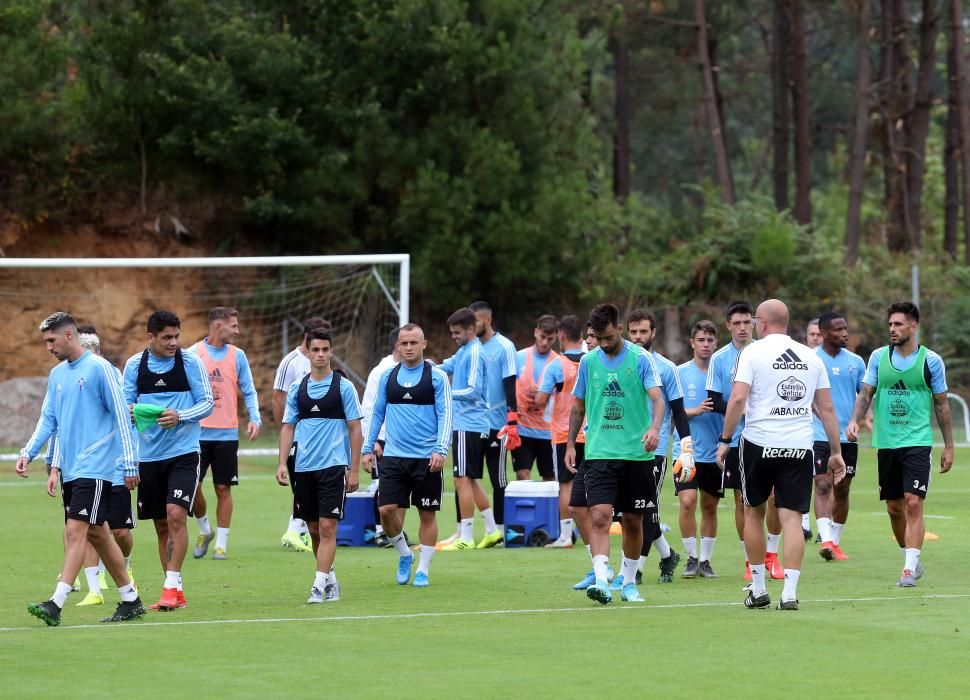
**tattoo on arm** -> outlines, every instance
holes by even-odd
[[[953,447],[953,442],[951,416],[947,397],[944,393],[939,395],[934,395],[934,408],[938,423],[941,430],[945,447]]]
[[[868,384],[864,384],[857,397],[852,414],[852,419],[856,422],[862,422],[864,419],[868,410],[875,392],[875,388]]]
[[[581,428],[585,415],[585,403],[578,400],[574,404],[570,413],[568,439],[568,444],[574,444]]]

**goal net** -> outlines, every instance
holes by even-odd
[[[206,336],[208,311],[217,305],[238,309],[241,332],[237,342],[249,359],[263,411],[268,414],[274,373],[282,357],[301,342],[306,319],[321,316],[333,325],[335,366],[362,389],[369,371],[388,350],[389,331],[408,321],[409,255],[378,255],[370,256],[298,256],[257,258],[75,259],[0,259],[0,305],[7,313],[6,332],[0,335],[0,384],[18,378],[46,376],[54,361],[46,352],[36,328],[42,319],[55,310],[69,311],[80,324],[90,324],[98,328],[104,357],[120,368],[129,356],[145,348],[147,318],[154,310],[168,309],[180,316],[183,348]],[[32,410],[28,423],[32,430],[37,410]],[[14,444],[0,436],[0,445]]]

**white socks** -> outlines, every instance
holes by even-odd
[[[591,547],[588,543],[587,545],[586,543],[585,548],[587,552],[590,557],[591,562],[592,562],[594,558],[592,554],[591,553]]]
[[[816,523],[820,539],[822,543],[832,542],[831,526],[832,520],[826,516],[822,518],[817,518]]]
[[[781,537],[781,533],[777,534],[767,533],[766,542],[766,552],[769,554],[777,554]]]
[[[167,570],[165,579],[164,588],[172,588],[179,589],[181,584],[181,579],[180,572]]]
[[[97,594],[101,594],[99,578],[99,566],[94,566],[92,567],[85,567],[84,572],[89,590],[92,593]]]
[[[71,592],[72,588],[71,584],[58,581],[51,599],[59,608],[63,608],[69,593]]]
[[[800,575],[800,570],[790,569],[785,568],[784,571],[784,585],[781,598],[782,601],[791,601],[797,599],[796,591],[799,577]]]
[[[746,548],[745,542],[741,539],[740,544],[741,548],[744,559],[747,563],[749,560]]]
[[[329,581],[329,573],[318,571],[316,571],[315,576],[313,587],[321,591],[324,591],[325,587]]]
[[[288,530],[293,532],[299,535],[309,531],[304,520],[297,518],[291,516],[288,526]]]
[[[473,541],[473,518],[463,518],[459,524],[460,539],[467,541]]]
[[[137,591],[132,583],[130,581],[128,585],[120,587],[117,589],[121,599],[124,602],[131,602],[137,599],[138,597]]]
[[[671,550],[668,542],[662,533],[658,538],[653,541],[653,545],[656,547],[661,558],[666,558],[670,556]]]
[[[419,546],[419,562],[417,571],[426,575],[430,572],[429,571],[432,559],[435,553],[435,545],[422,545]]]
[[[572,542],[573,524],[573,518],[560,519],[560,529],[559,540],[565,542]]]
[[[227,542],[230,528],[217,527],[216,539],[215,546],[218,550],[220,548],[224,550],[227,549]]]
[[[756,597],[764,594],[767,592],[765,584],[765,563],[759,564],[750,564],[750,566],[752,577],[752,594]]]
[[[207,516],[206,515],[200,517],[196,517],[196,519],[200,534],[201,534],[207,537],[211,535],[211,527]]]
[[[594,574],[597,581],[601,581],[605,582],[609,580],[608,569],[608,557],[605,555],[595,555],[592,557]],[[69,585],[67,589],[71,589]]]
[[[485,526],[485,534],[491,534],[497,530],[497,526],[492,508],[488,508],[480,512]]]
[[[638,561],[638,559],[627,559],[624,555],[621,560],[621,574],[623,578],[624,585],[631,584],[635,584]]]
[[[697,558],[697,538],[696,537],[688,537],[682,538],[682,541],[686,556],[690,557]]]
[[[921,550],[916,548],[906,548],[904,551],[905,557],[904,568],[915,574],[919,561]]]
[[[701,553],[699,561],[705,561],[710,562],[716,542],[716,537],[701,537]]]
[[[406,556],[410,555],[410,551],[408,548],[407,541],[405,540],[403,531],[390,538],[390,542],[395,546],[397,553],[401,556]]]
[[[834,545],[839,545],[845,524],[842,524],[831,521],[830,527],[831,533],[831,540]]]
[[[802,514],[802,530],[810,530],[810,517],[808,513]]]

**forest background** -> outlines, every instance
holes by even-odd
[[[0,251],[25,256],[38,236],[71,254],[69,232],[83,225],[112,241],[160,234],[215,254],[316,254],[408,252],[412,255],[413,318],[440,321],[463,299],[486,297],[501,314],[502,326],[527,332],[540,312],[580,314],[603,298],[657,310],[667,351],[682,360],[689,323],[706,316],[720,322],[727,301],[778,296],[790,302],[797,325],[833,307],[849,314],[854,346],[864,351],[885,343],[885,305],[909,296],[912,265],[919,265],[924,341],[946,357],[952,386],[970,386],[970,90],[963,0],[625,0],[309,0],[281,3],[264,0],[0,0]]]

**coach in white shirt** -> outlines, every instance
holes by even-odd
[[[766,548],[764,525],[767,500],[773,489],[784,536],[783,557],[785,580],[779,610],[798,610],[796,591],[804,550],[800,515],[809,511],[813,479],[813,405],[824,425],[831,449],[828,467],[837,483],[845,476],[837,418],[832,404],[827,373],[816,352],[787,336],[789,316],[787,306],[778,299],[769,299],[760,305],[753,320],[759,340],[746,347],[740,354],[717,452],[718,465],[723,469],[732,435],[742,415],[746,418],[740,444],[741,477],[745,516],[744,540],[751,563],[752,583],[744,603],[747,608],[768,608],[771,601],[766,589],[764,560]]]

